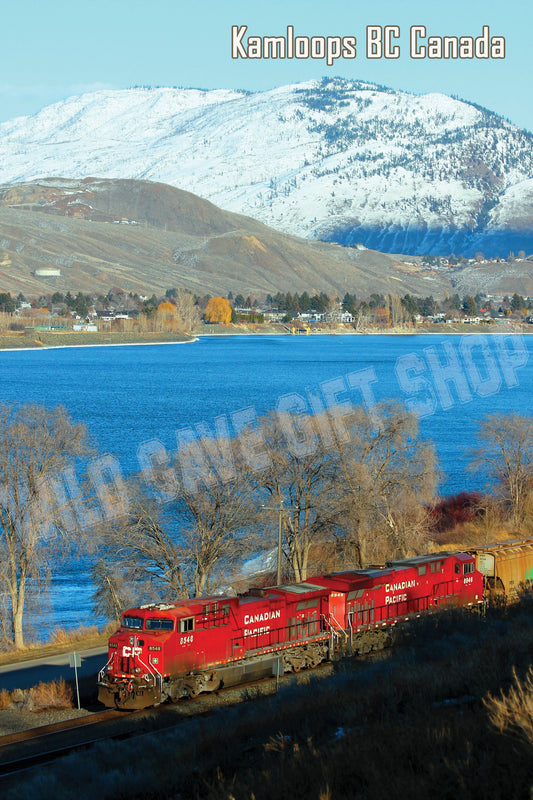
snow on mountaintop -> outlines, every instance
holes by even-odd
[[[31,117],[18,118],[0,125],[0,184],[58,175],[79,179],[88,176],[138,178],[165,182],[207,198],[222,208],[247,214],[285,232],[349,243],[363,241],[367,246],[392,252],[460,252],[521,246],[515,236],[525,237],[524,224],[514,225],[514,218],[529,219],[533,202],[527,181],[533,178],[533,136],[480,107],[439,94],[418,96],[363,82],[322,79],[256,93],[228,90],[145,88],[89,93],[48,107]]]

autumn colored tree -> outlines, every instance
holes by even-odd
[[[164,313],[172,315],[176,315],[176,306],[172,302],[168,301],[163,301],[159,303],[157,311],[160,313]]]
[[[205,310],[204,317],[207,322],[227,325],[231,320],[231,306],[229,302],[226,298],[218,297],[214,297],[209,299]]]

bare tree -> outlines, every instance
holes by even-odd
[[[213,439],[204,438],[179,448],[175,464],[165,466],[164,474],[155,469],[152,474],[151,487],[142,486],[137,478],[129,484],[129,512],[101,532],[101,545],[113,565],[111,573],[123,575],[137,598],[169,600],[211,593],[220,587],[234,568],[250,550],[254,540],[250,534],[255,514],[249,470],[234,460],[239,458],[236,442],[226,441],[228,462],[223,469],[213,453],[221,444]],[[97,585],[98,591],[110,593],[106,575],[99,575]],[[156,497],[163,488],[163,503],[158,503]]]
[[[16,648],[24,647],[23,618],[30,595],[47,579],[50,562],[56,559],[61,548],[68,540],[67,519],[81,501],[81,497],[70,497],[55,491],[63,471],[72,466],[75,459],[88,454],[87,437],[84,426],[73,423],[63,408],[51,410],[36,405],[12,406],[3,404],[0,408],[0,591],[8,602],[10,634]]]
[[[294,414],[271,414],[258,421],[258,430],[268,456],[268,465],[257,474],[256,487],[268,500],[268,504],[277,509],[281,516],[283,535],[284,555],[295,581],[304,581],[307,577],[312,547],[322,544],[327,537],[333,538],[333,530],[340,511],[336,484],[336,460],[317,431],[314,417]]]
[[[188,589],[182,565],[182,552],[172,537],[165,532],[162,510],[153,499],[137,483],[135,479],[131,479],[128,488],[129,501],[128,513],[117,518],[114,523],[101,528],[99,532],[98,550],[101,558],[93,571],[93,581],[96,587],[93,596],[94,610],[112,619],[118,616],[128,605],[157,600],[172,600],[189,596]]]
[[[480,424],[480,436],[484,443],[475,455],[472,465],[474,469],[485,471],[487,476],[500,500],[508,511],[514,525],[519,528],[526,519],[530,508],[533,485],[533,415],[509,414],[489,414]]]
[[[199,318],[198,308],[195,303],[194,295],[182,289],[178,288],[173,299],[176,306],[178,316],[184,331],[189,333]]]
[[[391,326],[396,327],[403,324],[405,320],[405,310],[401,302],[400,296],[396,294],[389,294],[386,298],[387,306],[390,313]]]
[[[134,603],[134,598],[125,571],[120,569],[108,559],[100,559],[94,566],[91,573],[92,582],[95,587],[93,595],[93,610],[96,615],[102,616],[109,620],[119,620],[122,612]]]
[[[238,439],[232,440],[225,436],[204,435],[202,439],[178,448],[170,487],[177,498],[171,506],[173,515],[180,520],[179,540],[187,566],[186,572],[191,595],[198,596],[217,589],[232,571],[253,548],[258,543],[252,532],[257,515],[250,470],[240,451]]]
[[[343,534],[346,547],[355,555],[359,566],[365,566],[368,562],[394,557],[404,557],[425,547],[427,543],[428,515],[425,505],[433,498],[438,478],[434,450],[430,444],[419,439],[416,416],[397,403],[382,403],[370,409],[360,407],[343,415],[343,427],[340,433],[338,426],[332,426],[333,443],[338,459],[337,481],[343,504]]]

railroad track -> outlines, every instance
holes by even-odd
[[[77,750],[89,748],[104,740],[122,740],[170,731],[180,726],[185,719],[201,714],[205,714],[222,705],[232,705],[243,700],[243,694],[246,690],[255,689],[265,694],[275,691],[276,678],[263,678],[236,687],[232,687],[160,707],[127,712],[110,709],[85,716],[0,737],[0,788],[5,791],[7,781],[33,768],[44,766]],[[314,674],[330,670],[330,665],[326,664],[308,672]],[[281,676],[282,683],[298,677],[294,675]]]
[[[28,729],[10,734],[0,736],[0,758],[4,748],[10,745],[26,741],[33,741],[47,737],[71,729],[79,729],[100,723],[100,722],[123,716],[123,713],[113,709],[107,709],[100,712],[96,712],[88,716],[77,717],[60,722]]]
[[[125,716],[123,712],[113,709],[108,709],[88,716],[78,717],[49,725],[29,729],[0,737],[0,779],[53,761],[75,750],[89,747],[100,741],[111,738],[126,738],[129,734],[128,727],[142,715],[149,716],[150,710],[133,712]],[[110,731],[104,726],[119,720],[121,721],[120,730]],[[124,723],[130,723],[125,728]],[[65,736],[70,740],[65,742]]]

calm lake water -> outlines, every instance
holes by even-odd
[[[395,398],[421,411],[421,433],[434,441],[444,477],[440,493],[451,494],[467,489],[482,488],[484,476],[474,476],[467,470],[468,454],[476,446],[478,421],[487,413],[508,412],[532,413],[533,379],[533,337],[414,335],[410,336],[207,336],[192,344],[73,348],[0,352],[0,402],[35,402],[51,407],[63,404],[75,420],[86,424],[99,450],[115,454],[125,474],[138,469],[137,450],[143,443],[156,438],[169,450],[176,449],[176,432],[203,422],[214,431],[217,418],[224,418],[231,432],[240,410],[252,409],[258,416],[280,405],[312,408],[331,401],[360,403]],[[70,565],[56,575],[49,625],[90,623],[91,591],[83,565]]]

